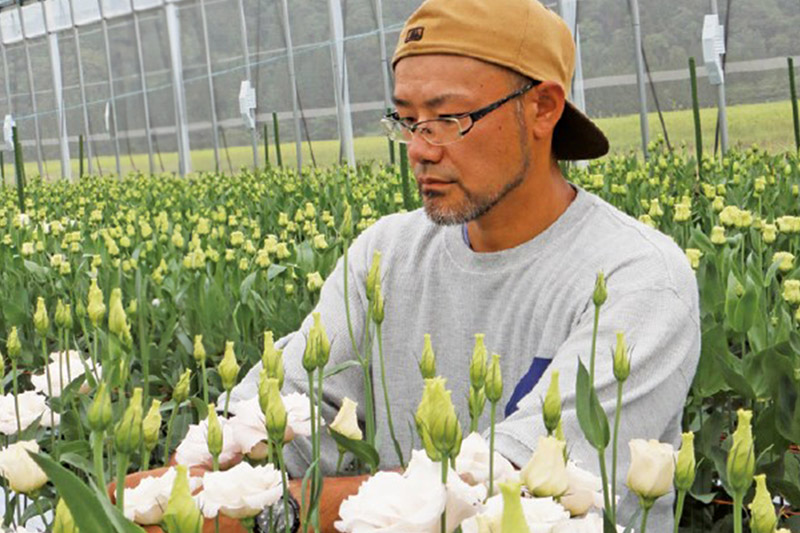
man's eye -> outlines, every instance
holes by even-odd
[[[398,120],[400,122],[407,126],[411,126],[416,123],[415,119],[411,117],[399,117]]]

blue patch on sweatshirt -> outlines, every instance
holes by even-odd
[[[528,371],[521,379],[516,386],[513,393],[506,406],[505,411],[505,417],[507,418],[517,410],[519,401],[528,394],[529,394],[534,387],[538,382],[552,361],[552,359],[541,358],[535,357]]]

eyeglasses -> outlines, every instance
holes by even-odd
[[[503,98],[475,111],[460,114],[442,115],[437,119],[426,120],[410,124],[399,117],[398,112],[389,113],[380,121],[385,130],[385,134],[393,141],[401,143],[410,143],[415,133],[419,135],[427,142],[432,145],[439,146],[450,144],[458,141],[466,135],[473,127],[476,122],[509,101],[522,95],[541,82],[532,79],[528,84]],[[462,124],[464,118],[469,118],[469,124],[464,128]]]

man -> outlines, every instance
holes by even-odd
[[[597,272],[605,271],[609,297],[600,314],[596,383],[600,400],[609,415],[614,408],[616,388],[609,352],[620,329],[634,347],[631,374],[625,385],[617,492],[622,495],[618,522],[625,525],[638,503],[623,487],[629,459],[627,440],[644,437],[678,444],[683,405],[695,371],[700,343],[697,289],[694,276],[681,250],[667,237],[635,221],[593,195],[565,181],[557,161],[595,158],[606,154],[609,145],[600,130],[566,100],[573,71],[574,49],[571,34],[561,19],[534,0],[428,0],[406,21],[393,59],[396,112],[385,120],[391,137],[406,143],[425,209],[384,217],[355,240],[349,252],[350,305],[356,338],[363,338],[366,303],[364,284],[374,251],[381,251],[385,313],[383,345],[395,428],[404,451],[413,443],[409,423],[419,401],[423,384],[416,366],[426,333],[430,333],[437,358],[437,373],[446,378],[462,422],[468,420],[466,401],[474,333],[484,333],[489,351],[501,354],[504,389],[501,420],[497,426],[496,450],[520,468],[527,462],[544,430],[540,406],[553,371],[559,371],[563,402],[563,427],[572,458],[580,460],[583,468],[598,471],[596,454],[583,437],[575,416],[575,383],[579,357],[588,365],[594,314],[591,298]],[[323,287],[317,308],[332,343],[330,366],[352,359],[344,309],[343,270],[341,261]],[[301,363],[310,317],[298,332],[280,341],[286,368],[285,392],[305,391],[306,375]],[[324,418],[330,422],[345,395],[364,404],[362,381],[354,368],[326,380]],[[329,532],[341,500],[357,491],[361,478],[329,478],[324,485],[322,522]],[[307,439],[298,439],[286,448],[290,472],[297,478],[307,469],[310,453]],[[397,466],[382,401],[376,401],[383,467]],[[650,531],[665,532],[672,530],[671,498],[662,498],[650,514]],[[257,395],[258,366],[233,390],[234,401]],[[330,475],[335,471],[336,446],[323,440],[323,469]]]

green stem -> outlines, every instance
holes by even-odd
[[[224,407],[224,416],[227,420],[228,415],[228,411],[231,393],[231,391],[227,389],[226,393],[226,397]]]
[[[606,464],[605,457],[605,450],[598,450],[598,455],[602,482],[603,486],[604,506],[605,509],[612,509],[609,499],[608,484],[608,480]]]
[[[92,432],[92,448],[94,463],[95,476],[98,487],[105,487],[106,485],[103,460],[104,458],[104,436],[103,432]]]
[[[734,494],[733,513],[733,519],[734,533],[742,533],[742,518],[743,494]]]
[[[594,384],[595,370],[596,348],[596,345],[599,323],[600,306],[595,306],[592,339],[590,361],[590,384],[593,388]]]
[[[316,470],[319,466],[319,453],[317,447],[317,435],[318,429],[316,425],[316,415],[313,371],[307,372],[309,385],[310,420],[312,452],[311,463],[315,465],[311,477],[310,497],[307,509],[302,510],[304,514],[313,507],[313,498],[316,492]],[[308,524],[311,519],[310,513],[304,515],[303,524]]]
[[[52,384],[51,375],[47,353],[46,339],[42,337],[42,351],[44,359],[46,373],[48,392],[48,396],[51,402],[53,397],[52,390]],[[51,427],[50,428],[51,452],[52,452],[57,462],[58,460],[58,451],[56,444],[55,434],[56,430],[54,414],[54,409],[49,405]]]
[[[616,523],[616,491],[617,469],[618,438],[621,416],[622,396],[623,382],[618,382],[617,387],[617,398],[614,427],[612,451],[613,451],[612,460],[611,489],[612,493],[611,498],[611,518],[613,523]]]
[[[165,467],[168,463],[171,443],[172,431],[173,423],[178,410],[179,410],[179,406],[177,402],[173,409],[168,422],[167,427],[167,432],[166,436],[164,454],[163,464]]]
[[[142,471],[146,471],[149,470],[150,461],[151,457],[152,451],[145,448],[143,452],[142,459]]]
[[[124,512],[124,496],[125,480],[129,459],[128,455],[123,453],[117,453],[117,459],[116,496],[116,507],[122,512]]]
[[[349,276],[348,261],[348,253],[349,243],[347,239],[343,240],[344,249],[343,258],[344,280],[344,288],[345,310],[349,336],[351,340],[354,355],[360,360],[362,359],[359,351],[353,329],[349,301],[349,285],[348,280]]]
[[[208,384],[206,372],[206,365],[204,360],[201,364],[201,369],[203,384],[203,393],[204,402],[207,406],[209,402],[208,399]]]
[[[643,509],[643,513],[640,531],[640,533],[646,533],[646,527],[647,521],[651,506],[649,505],[645,505]]]
[[[445,489],[446,489],[448,473],[448,468],[449,464],[448,457],[444,456],[446,457],[442,457],[441,466],[441,477],[442,483]],[[446,533],[446,505],[442,512],[441,518],[440,529],[441,533]]]
[[[317,370],[318,379],[317,400],[318,398],[317,409],[317,420],[316,425],[317,429],[316,436],[317,444],[316,442],[317,456],[318,460],[321,461],[321,438],[322,416],[323,391],[324,369],[321,365]],[[315,475],[317,479],[316,486],[317,493],[315,494],[315,498],[322,494],[323,482],[321,467],[320,463],[318,462],[315,471]],[[319,517],[320,507],[317,503],[314,508],[314,521],[313,521],[315,532],[319,529]],[[279,452],[282,462],[282,448]]]
[[[16,357],[12,361],[12,380],[14,400],[15,408],[15,412],[17,424],[17,442],[20,438],[20,435],[22,430],[21,426],[21,422],[19,409],[18,396],[17,361]]]
[[[685,490],[678,491],[677,503],[675,513],[673,533],[678,533],[679,529],[679,525],[683,512],[684,503],[686,494]]]
[[[219,455],[212,455],[212,470],[215,472],[219,471]],[[219,533],[219,512],[215,517],[215,533]]]
[[[491,402],[490,419],[490,442],[489,465],[489,491],[487,495],[487,501],[493,494],[494,464],[495,429],[496,421],[496,412],[497,402]]]
[[[377,324],[377,335],[381,373],[381,379],[387,414],[388,427],[401,468],[405,470],[405,463],[401,447],[396,437],[392,418],[388,391],[386,383],[386,376],[382,343],[382,329],[380,324]]]
[[[290,533],[288,502],[288,482],[285,465],[283,458],[282,442],[275,442],[274,444],[281,474],[283,493],[284,521],[284,533]]]
[[[147,308],[144,297],[146,278],[141,276],[140,270],[136,276],[141,282],[137,284],[138,292],[137,296],[138,302],[138,310],[137,317],[138,321],[139,337],[138,341],[142,363],[142,371],[144,378],[143,405],[148,405],[150,372],[149,371],[150,356],[149,349],[149,339],[146,335],[145,318],[144,314]],[[204,405],[208,405],[207,398]]]

